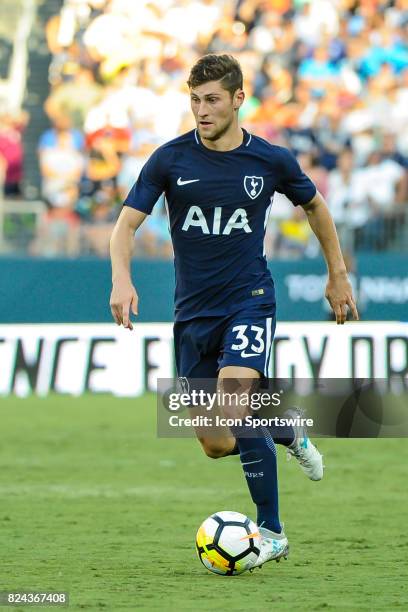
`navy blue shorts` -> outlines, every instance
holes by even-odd
[[[174,326],[174,338],[177,373],[179,377],[194,378],[216,378],[221,367],[236,365],[251,368],[260,372],[262,377],[268,377],[268,373],[271,348],[276,326],[276,311],[275,304],[268,304],[244,309],[234,314],[223,317],[207,317],[178,322]]]

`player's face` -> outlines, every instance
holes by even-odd
[[[190,91],[192,111],[194,115],[199,133],[201,138],[213,141],[217,140],[223,136],[230,128],[236,126],[238,110],[243,100],[243,90],[237,90],[233,96],[226,90],[222,87],[219,81],[211,81],[191,89]]]

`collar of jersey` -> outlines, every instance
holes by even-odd
[[[252,134],[248,133],[244,128],[241,128],[243,132],[243,140],[241,144],[237,147],[233,149],[226,151],[219,151],[211,149],[202,144],[198,129],[194,129],[194,136],[197,144],[203,149],[211,154],[215,154],[219,155],[220,154],[233,153],[238,151],[245,147],[248,147],[252,139]]]

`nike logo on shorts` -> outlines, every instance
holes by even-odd
[[[184,180],[183,181],[181,177],[179,177],[177,181],[177,185],[182,186],[187,184],[196,182],[200,181],[200,179]]]

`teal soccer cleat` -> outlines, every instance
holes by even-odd
[[[287,449],[287,454],[288,460],[295,457],[304,473],[313,481],[320,481],[323,477],[323,457],[308,437],[305,426],[293,426],[295,434],[295,440]],[[302,412],[297,409],[290,409],[285,412],[285,417],[293,418],[302,417]]]
[[[259,531],[262,537],[259,557],[251,569],[250,572],[256,567],[262,567],[263,564],[270,561],[274,561],[279,562],[281,558],[287,558],[289,551],[289,545],[288,540],[283,531],[279,534],[265,528],[260,527]]]

